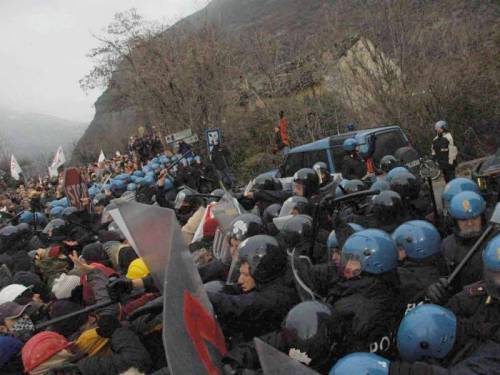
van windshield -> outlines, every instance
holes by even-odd
[[[292,177],[296,171],[302,168],[312,168],[315,163],[322,161],[328,164],[327,150],[323,149],[318,150],[314,150],[306,152],[298,153],[292,153],[288,154],[285,162],[281,169],[281,177]]]

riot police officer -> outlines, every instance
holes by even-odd
[[[361,179],[367,174],[367,169],[365,163],[359,154],[358,149],[358,142],[353,138],[349,138],[344,141],[343,146],[344,151],[345,155],[342,162],[342,170],[341,168],[342,177],[349,180],[354,179]]]

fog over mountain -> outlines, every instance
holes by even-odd
[[[25,159],[35,159],[44,156],[49,156],[54,154],[58,146],[62,145],[69,158],[73,145],[83,133],[87,124],[38,113],[26,113],[18,112],[4,108],[0,108],[0,147],[2,147],[2,153],[13,153],[18,160]]]

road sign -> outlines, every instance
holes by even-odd
[[[205,133],[206,133],[206,137],[207,147],[210,154],[212,150],[215,145],[221,144],[222,140],[221,136],[221,132],[220,128],[216,128],[214,129],[207,129]]]
[[[175,143],[181,140],[188,138],[192,136],[192,130],[190,129],[185,129],[185,130],[168,135],[165,138],[167,143]]]

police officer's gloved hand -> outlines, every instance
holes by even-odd
[[[450,287],[447,281],[447,278],[440,278],[438,281],[432,284],[427,288],[426,295],[431,302],[435,304],[441,305],[445,304],[451,294]]]
[[[131,280],[124,278],[110,278],[107,287],[110,298],[114,301],[119,301],[121,295],[128,294],[132,292],[133,288],[133,284]]]
[[[98,318],[97,327],[96,331],[99,336],[105,338],[111,338],[116,329],[120,328],[121,324],[117,318],[117,317],[110,315],[104,315]]]

